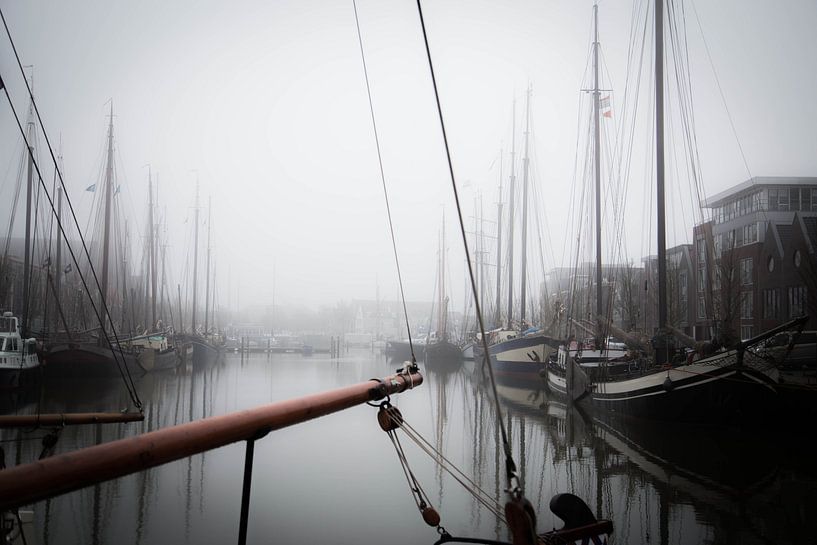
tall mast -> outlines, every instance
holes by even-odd
[[[55,296],[59,305],[61,291],[62,267],[62,234],[59,228],[57,228],[56,247],[56,259],[55,282]],[[62,187],[57,187],[57,219],[58,225],[61,223],[62,215]],[[55,314],[54,322],[55,326],[53,332],[56,334],[58,327],[57,315]],[[60,169],[63,170],[62,163],[62,157],[60,154]]]
[[[529,136],[530,104],[531,88],[529,84],[527,91],[526,98],[525,147],[523,161],[523,171],[522,224],[521,247],[522,254],[521,259],[521,278],[520,295],[521,299],[520,320],[524,323],[526,316],[526,273],[527,235],[528,196],[529,150]]]
[[[25,238],[23,281],[23,308],[21,318],[21,332],[24,338],[28,336],[28,326],[30,309],[29,305],[30,287],[30,280],[32,267],[31,258],[31,213],[33,198],[34,150],[33,146],[35,133],[33,102],[33,97],[29,105],[27,129],[28,153],[26,203]],[[33,73],[32,75],[32,88],[33,86]]]
[[[197,293],[198,249],[199,210],[199,185],[198,176],[197,174],[196,191],[196,196],[194,212],[194,252],[193,275],[192,311],[191,322],[192,333],[195,333],[196,327],[196,315]]]
[[[204,333],[207,335],[209,324],[210,285],[210,270],[211,248],[211,197],[208,195],[208,213],[207,246],[206,269],[206,283],[205,306],[205,324]]]
[[[440,315],[442,318],[442,331],[443,335],[441,340],[447,340],[448,336],[446,332],[446,327],[448,319],[448,300],[445,295],[445,216],[443,216],[443,222],[442,237],[440,241],[440,294],[443,298],[440,302]]]
[[[126,315],[124,308],[130,307],[132,309],[135,302],[134,300],[128,301],[128,284],[127,280],[128,276],[128,248],[130,248],[129,233],[129,228],[127,220],[125,221],[124,238],[125,244],[122,259],[122,275],[123,281],[122,285],[123,301],[123,311],[121,315],[120,326],[122,331],[129,331],[133,334],[133,323],[129,329],[125,327]]]
[[[664,92],[663,59],[664,55],[663,38],[663,0],[655,0],[655,73],[656,127],[656,164],[657,186],[656,194],[657,200],[657,246],[658,268],[658,326],[660,335],[666,330],[667,318],[666,265],[666,242],[665,209],[664,174]]]
[[[100,282],[100,304],[103,320],[102,326],[103,334],[106,330],[106,320],[105,301],[107,300],[108,288],[108,274],[111,231],[112,200],[113,194],[113,121],[112,102],[111,100],[108,134],[106,167],[104,187],[103,189],[105,196],[104,224],[102,264],[102,270]]]
[[[184,319],[183,318],[183,310],[181,298],[181,288],[180,284],[177,284],[178,309],[179,315],[179,322],[181,330],[183,330]]]
[[[163,321],[163,325],[166,327],[167,320],[165,318],[165,303],[167,299],[171,299],[169,303],[171,318],[172,322],[172,296],[168,297],[166,293],[167,277],[166,272],[167,244],[161,244],[161,275],[160,292],[159,315]]]
[[[440,237],[437,243],[437,286],[439,286],[439,297],[437,300],[437,342],[443,340],[445,333],[445,327],[443,324],[443,306],[445,298],[445,286],[443,278],[443,239],[445,236],[445,216],[443,216],[443,223],[440,232]]]
[[[598,28],[598,5],[594,4],[593,8],[594,14],[594,37],[593,48],[594,82],[593,96],[594,112],[594,163],[595,185],[596,259],[595,273],[596,295],[596,315],[598,321],[603,315],[602,296],[602,255],[601,232],[601,188],[600,159],[601,155],[600,132],[600,100],[599,77],[599,64],[598,53],[599,49]]]
[[[516,101],[514,98],[513,104],[512,127],[511,171],[510,176],[509,201],[509,223],[508,276],[508,301],[507,324],[510,329],[512,325],[513,311],[513,267],[514,205],[515,181],[515,117]]]
[[[155,230],[154,209],[152,175],[149,167],[149,261],[151,289],[151,323],[150,330],[153,331],[157,323],[156,301],[157,283],[157,274],[155,244]]]
[[[479,199],[479,228],[478,232],[479,260],[479,265],[478,269],[480,290],[479,295],[479,302],[480,308],[485,308],[485,266],[486,256],[485,252],[484,231],[483,202],[482,195],[480,192]]]
[[[495,317],[494,322],[496,328],[500,325],[501,313],[500,307],[501,303],[501,255],[502,227],[502,163],[503,153],[500,149],[500,163],[499,186],[499,198],[497,204],[497,246],[496,269],[496,294]]]

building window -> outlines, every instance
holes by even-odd
[[[740,260],[740,277],[741,285],[751,285],[753,282],[753,258],[745,258]]]
[[[740,228],[736,229],[736,246],[742,246],[757,242],[757,223],[750,223]]]
[[[699,268],[697,271],[697,290],[700,292],[704,292],[706,289],[706,268]]]
[[[697,319],[706,319],[706,301],[704,296],[699,296],[697,306]]]
[[[698,235],[696,238],[696,252],[697,260],[699,265],[706,263],[706,241],[704,235]]]
[[[767,268],[770,273],[774,272],[775,266],[775,261],[773,256],[769,256],[767,259]]]
[[[770,211],[774,211],[778,210],[778,189],[768,189],[768,208]]]
[[[800,268],[799,267],[801,263],[801,254],[799,250],[795,250],[793,257],[793,262],[796,268]]]
[[[788,189],[778,189],[778,210],[783,211],[789,211],[789,193]]]
[[[767,289],[763,291],[763,319],[779,319],[780,317],[781,296],[780,289]]]
[[[800,188],[790,188],[790,210],[795,211],[800,210]]]
[[[812,203],[812,190],[808,188],[801,188],[801,210],[807,212],[813,210]]]
[[[753,292],[741,292],[740,307],[740,317],[743,319],[749,319],[753,318]]]
[[[801,316],[805,314],[807,306],[807,288],[803,286],[788,287],[789,316],[793,318]]]
[[[740,326],[741,340],[748,340],[752,338],[753,336],[753,326],[749,325],[744,325]]]
[[[811,211],[817,211],[817,188],[811,190]]]
[[[735,230],[730,230],[721,234],[721,242],[722,250],[728,251],[734,248],[735,238]]]

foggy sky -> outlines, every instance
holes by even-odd
[[[161,206],[166,208],[174,283],[181,279],[189,250],[196,179],[200,179],[202,206],[212,196],[213,240],[220,304],[242,305],[271,303],[274,287],[276,304],[332,305],[340,299],[374,298],[377,283],[381,298],[397,299],[397,280],[351,1],[241,2],[0,1],[24,65],[34,65],[35,94],[52,144],[62,140],[65,180],[84,223],[93,195],[83,189],[98,181],[102,163],[109,100],[113,100],[118,165],[125,209],[140,233],[146,221],[147,167],[159,175]],[[469,230],[473,229],[476,196],[481,195],[485,216],[494,220],[501,147],[507,160],[511,137],[512,100],[517,99],[517,123],[521,123],[526,85],[533,85],[531,164],[538,202],[533,208],[542,220],[546,267],[565,264],[569,199],[577,150],[577,124],[590,44],[592,1],[557,0],[532,2],[427,1],[424,9],[453,159]],[[817,176],[817,102],[810,97],[817,81],[813,35],[817,24],[817,5],[813,0],[753,1],[686,2],[690,62],[693,67],[698,144],[705,191],[711,195],[754,176]],[[407,299],[417,301],[432,299],[440,225],[445,215],[452,300],[460,309],[465,291],[464,261],[437,114],[414,2],[359,0],[358,9]],[[622,100],[632,3],[608,0],[600,2],[600,40],[614,98]],[[647,160],[637,160],[631,170],[628,253],[634,260],[655,250],[641,245],[650,169]],[[0,195],[7,203],[20,139],[4,97],[0,109]],[[0,39],[0,71],[19,113],[26,110],[25,90],[5,34]],[[671,211],[668,246],[690,241],[692,217]],[[650,129],[646,126],[633,146],[648,158]],[[714,79],[695,14],[700,20],[718,80]],[[528,277],[542,278],[538,256]],[[725,96],[737,141],[717,85]],[[7,225],[8,207],[2,207],[2,226]],[[521,129],[517,127],[517,151],[521,151]]]

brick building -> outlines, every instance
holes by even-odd
[[[712,210],[711,220],[694,228],[695,310],[694,337],[699,340],[732,335],[745,339],[796,316],[809,312],[813,316],[817,292],[815,263],[817,242],[817,177],[754,177],[707,200],[706,207]],[[813,317],[807,328],[816,328]]]

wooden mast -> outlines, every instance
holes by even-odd
[[[527,254],[527,232],[529,169],[529,135],[530,105],[531,87],[529,83],[526,95],[525,147],[523,161],[523,186],[522,209],[521,257],[520,306],[520,321],[524,323],[526,316],[526,306],[527,288],[526,284]]]
[[[149,167],[149,256],[150,278],[151,300],[151,323],[149,331],[153,331],[155,329],[157,322],[156,301],[157,283],[155,243],[155,232],[154,209],[152,175]]]
[[[208,195],[208,214],[207,245],[206,268],[206,282],[205,305],[205,320],[204,335],[208,335],[209,325],[209,315],[210,293],[210,271],[211,249],[211,197]]]
[[[502,162],[503,154],[501,149],[500,152],[499,194],[497,205],[497,246],[496,269],[496,301],[495,310],[494,327],[500,327],[501,311],[500,307],[501,303],[501,261],[502,219],[502,179],[503,175],[502,168]]]
[[[62,233],[58,227],[56,239],[56,258],[55,281],[55,285],[54,289],[58,307],[59,309],[61,292],[61,282],[63,273],[62,268]],[[57,221],[59,226],[62,219],[62,186],[57,186]],[[56,336],[59,322],[55,313],[53,334]],[[62,161],[60,161],[61,167],[63,171]],[[60,160],[63,158],[60,155]]]
[[[666,346],[667,303],[666,274],[666,242],[664,174],[664,78],[663,74],[664,70],[663,61],[664,56],[663,37],[663,0],[655,0],[655,90],[656,112],[656,167],[657,185],[656,189],[657,207],[657,247],[658,269],[658,335],[665,338],[658,345],[662,347]],[[666,362],[667,354],[666,350],[660,350],[656,362],[661,363]]]
[[[110,248],[112,204],[113,192],[113,119],[112,100],[111,102],[109,120],[106,165],[105,178],[103,191],[105,196],[104,225],[102,253],[102,269],[100,281],[100,311],[102,318],[102,330],[105,334],[107,322],[106,317],[108,314],[106,310],[106,303],[108,291],[109,255]]]
[[[598,54],[599,48],[598,25],[598,5],[594,4],[593,8],[594,16],[594,31],[593,54],[594,76],[593,100],[594,120],[594,164],[595,186],[595,221],[596,255],[595,272],[596,294],[596,317],[603,316],[602,263],[601,218],[601,173],[600,104],[599,73],[599,61]],[[595,335],[603,337],[599,327]]]
[[[198,238],[199,216],[199,185],[198,176],[197,174],[196,191],[196,196],[194,212],[194,252],[193,275],[192,311],[191,322],[191,331],[194,335],[196,332],[196,315],[197,295],[198,253]]]
[[[509,193],[509,225],[508,272],[507,276],[508,280],[508,301],[507,324],[509,329],[512,328],[513,306],[513,266],[514,206],[515,180],[515,120],[516,100],[514,99],[513,103],[512,126],[512,139],[511,162],[510,184]]]
[[[29,303],[31,267],[31,213],[33,186],[34,158],[34,149],[33,144],[34,128],[33,121],[29,121],[28,132],[28,160],[26,202],[25,241],[23,280],[23,309],[21,319],[21,331],[24,338],[28,336],[28,325],[30,308]]]

